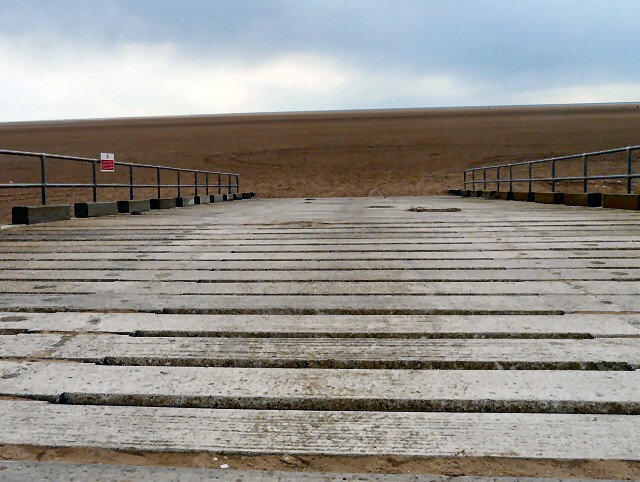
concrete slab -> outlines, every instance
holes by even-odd
[[[183,207],[192,206],[196,204],[194,195],[189,197],[176,197],[175,199],[176,207]]]
[[[72,216],[71,205],[48,205],[46,206],[17,206],[12,208],[12,224],[27,225],[41,223],[46,223],[56,221],[69,220]]]
[[[211,202],[211,196],[207,195],[204,195],[200,196],[195,196],[194,199],[195,204],[199,205],[200,204],[210,204]]]
[[[591,413],[640,414],[640,372],[558,371],[432,370],[345,370],[237,368],[97,366],[85,363],[24,362],[0,362],[0,396],[23,397],[71,404],[126,405],[234,409],[298,410],[327,410],[489,412],[550,413]]]
[[[161,198],[157,199],[153,197],[150,201],[150,210],[165,209],[169,209],[174,208],[177,206],[175,198]]]
[[[83,332],[125,334],[139,336],[257,337],[269,337],[402,338],[605,338],[640,337],[640,315],[512,315],[344,315],[340,316],[322,315],[246,315],[242,316],[132,313],[106,313],[98,312],[76,313],[22,313],[0,312],[0,333],[7,334],[48,332],[79,333]]]
[[[135,211],[141,212],[148,211],[152,208],[150,207],[151,201],[148,199],[144,199],[142,200],[129,200],[117,201],[118,211],[120,213],[131,213]]]
[[[118,310],[126,302],[130,311],[168,313],[221,314],[320,314],[343,315],[355,314],[406,315],[453,314],[465,315],[474,314],[558,314],[593,311],[612,314],[621,311],[638,313],[637,295],[542,295],[534,294],[515,296],[506,294],[438,295],[409,296],[405,295],[275,295],[219,295],[214,297],[197,295],[163,295],[159,297],[118,292],[102,298],[88,297],[86,293],[71,294],[59,293],[35,297],[30,294],[0,293],[0,310],[7,311],[25,310],[30,311],[71,311]]]
[[[224,195],[220,195],[222,194],[218,195],[215,195],[211,196],[211,202],[215,202],[215,203],[219,202],[223,202],[225,200]]]
[[[583,281],[579,283],[571,283],[563,280],[547,281],[524,281],[517,283],[509,281],[480,281],[471,283],[447,282],[432,283],[393,281],[378,281],[360,282],[356,281],[308,282],[303,286],[289,282],[279,282],[229,283],[222,280],[217,283],[196,283],[175,281],[171,283],[155,282],[120,282],[120,288],[130,294],[163,295],[257,295],[267,296],[294,295],[300,296],[355,295],[377,296],[382,295],[412,295],[416,296],[429,295],[433,296],[444,295],[571,295],[587,293],[591,295],[640,295],[640,281]],[[109,293],[113,291],[113,281],[83,281],[48,283],[43,283],[36,281],[17,281],[6,282],[0,280],[0,291],[9,294],[37,293],[42,295],[59,293],[72,294],[88,294]]]
[[[115,215],[119,213],[117,202],[83,202],[74,204],[74,214],[76,218],[82,218]]]
[[[486,191],[481,191],[481,197],[485,199],[495,199],[497,196],[497,191],[488,191],[484,190]]]
[[[513,200],[518,201],[531,202],[535,202],[535,193],[531,192],[513,192]]]
[[[623,253],[630,249],[640,249],[640,241],[632,238],[620,238],[616,240],[597,238],[578,240],[574,238],[537,241],[531,240],[499,241],[484,239],[455,243],[445,241],[385,243],[372,240],[368,242],[348,243],[335,242],[331,243],[305,242],[292,243],[285,240],[268,242],[258,241],[248,244],[240,244],[228,242],[205,246],[200,242],[195,241],[178,244],[171,242],[162,245],[141,241],[137,242],[113,241],[114,245],[89,244],[68,240],[62,245],[43,242],[20,242],[19,247],[14,244],[0,242],[0,256],[35,254],[44,255],[85,255],[95,253],[106,255],[137,255],[158,256],[162,254],[181,255],[191,255],[198,254],[205,256],[211,253],[352,253],[415,253],[418,257],[422,253],[459,253],[504,252],[516,257],[519,253],[538,254],[543,257],[548,253],[558,256],[571,256],[589,251],[610,252],[618,252]],[[204,237],[210,233],[201,233]]]
[[[608,268],[635,269],[640,268],[640,258],[613,258],[592,259],[580,257],[561,257],[555,258],[512,258],[496,259],[492,258],[478,259],[425,259],[421,260],[403,259],[343,259],[318,260],[311,262],[307,259],[293,260],[260,260],[256,259],[246,260],[182,260],[170,261],[142,259],[138,261],[115,260],[111,261],[103,260],[90,261],[68,260],[0,260],[0,270],[81,270],[85,269],[102,270],[156,270],[161,269],[223,271],[254,271],[258,270],[301,271],[310,269],[323,270],[416,270],[422,269],[443,270],[517,269],[557,269],[561,268],[580,269],[604,269]]]
[[[563,193],[557,192],[534,192],[534,201],[538,203],[551,204],[563,204]]]
[[[552,249],[540,250],[519,249],[505,250],[486,249],[482,250],[438,250],[432,251],[424,249],[415,251],[409,250],[368,250],[364,249],[334,250],[315,249],[297,250],[244,249],[208,252],[203,250],[176,252],[153,252],[146,255],[140,251],[118,252],[111,251],[101,252],[83,252],[79,250],[75,252],[37,253],[30,252],[20,253],[0,253],[0,261],[16,261],[20,260],[39,261],[102,261],[106,260],[121,261],[137,261],[152,257],[154,261],[303,261],[307,260],[324,261],[399,261],[410,260],[415,262],[424,261],[466,260],[470,261],[508,259],[555,259],[568,257],[573,260],[579,258],[592,260],[605,259],[640,258],[640,247],[616,247],[589,249],[583,245],[573,249],[567,248],[561,252]]]
[[[104,269],[64,270],[0,270],[0,280],[53,282],[58,281],[92,281],[96,282],[109,281],[147,281],[151,280],[169,282],[176,281],[206,283],[216,283],[222,280],[229,282],[298,282],[303,283],[323,281],[329,282],[346,281],[372,282],[376,281],[471,282],[511,281],[515,282],[532,281],[552,281],[556,280],[575,281],[590,280],[599,281],[640,281],[640,268],[609,268],[599,269],[577,268],[538,269],[516,268],[509,269],[491,268],[476,270],[433,270],[427,269],[405,270],[343,270],[267,271],[243,271],[173,270],[166,268],[154,270],[108,270]]]
[[[240,338],[162,337],[148,338],[106,334],[94,335],[78,335],[20,334],[0,336],[0,358],[22,358],[35,357],[52,360],[69,360],[120,365],[226,366],[262,368],[447,369],[476,369],[591,370],[595,369],[628,370],[640,367],[640,338],[559,339],[550,340],[540,339],[430,339],[282,338]]]
[[[575,206],[602,207],[602,193],[564,193],[563,200],[563,204],[568,205]]]
[[[602,207],[605,208],[621,209],[640,210],[640,195],[634,194],[609,194],[605,193],[602,197]]]
[[[511,191],[500,191],[496,192],[494,197],[495,199],[506,200],[513,200],[513,192]]]
[[[591,459],[640,460],[640,419],[634,416],[608,415],[451,413],[274,411],[264,410],[215,410],[180,408],[89,406],[57,405],[33,401],[0,401],[0,416],[3,426],[0,436],[0,443],[41,446],[90,447],[123,450],[205,451],[242,454],[271,454],[275,453],[337,455],[397,455],[427,457],[455,456],[524,458],[539,459]]]

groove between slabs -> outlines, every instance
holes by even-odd
[[[332,411],[389,411],[412,412],[453,412],[476,413],[527,413],[640,415],[640,401],[619,402],[586,402],[567,400],[556,401],[508,400],[416,400],[392,398],[344,398],[320,397],[316,398],[274,397],[244,397],[136,394],[132,395],[122,395],[103,393],[65,393],[55,397],[31,395],[22,397],[33,400],[46,401],[54,404],[85,405],[136,406],[217,409],[288,410]]]

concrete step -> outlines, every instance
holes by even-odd
[[[333,295],[223,295],[212,296],[168,294],[155,297],[147,295],[115,291],[106,296],[95,297],[84,294],[55,293],[50,295],[34,296],[30,293],[18,294],[0,293],[0,311],[118,311],[126,304],[128,311],[167,313],[220,314],[329,314],[333,315],[374,314],[390,315],[395,314],[413,315],[442,314],[559,314],[581,312],[638,312],[638,297],[634,295],[541,294],[517,295],[499,294],[455,295],[427,294],[419,296],[411,295],[363,295],[355,294]]]
[[[262,270],[248,271],[173,270],[168,268],[153,270],[108,270],[104,269],[50,270],[0,270],[0,280],[67,281],[95,281],[155,281],[176,282],[182,281],[207,283],[234,282],[250,283],[257,282],[339,282],[343,281],[364,282],[384,281],[407,282],[447,282],[540,281],[565,280],[634,281],[640,280],[640,268],[516,268],[508,269],[494,267],[483,269],[457,269],[443,270],[423,269],[401,270],[343,270],[333,269],[293,271]]]
[[[0,362],[0,396],[31,398],[59,403],[82,405],[127,405],[231,409],[413,411],[565,413],[578,413],[640,415],[640,372],[557,371],[437,370],[346,370],[174,367],[139,366],[97,366],[85,363],[19,362]]]
[[[627,370],[640,368],[640,338],[556,339],[433,339],[277,338],[148,337],[134,337],[122,335],[19,334],[0,336],[0,358],[36,358],[46,360],[69,360],[118,365],[215,366],[269,368],[338,368],[437,369],[539,369],[578,370],[584,369]]]
[[[601,295],[640,295],[640,281],[592,281],[570,282],[557,280],[553,281],[527,281],[523,282],[501,281],[462,283],[464,282],[439,282],[435,283],[382,281],[376,282],[341,281],[329,282],[310,282],[303,284],[283,282],[227,283],[222,281],[218,283],[169,282],[159,281],[146,282],[140,281],[120,282],[117,287],[128,294],[165,295],[255,295],[272,296],[289,295],[304,296],[327,295],[417,295],[535,295],[573,295],[585,293]],[[97,282],[56,282],[44,283],[36,281],[0,281],[0,293],[83,294],[113,293],[115,284],[111,281]]]
[[[299,411],[244,410],[58,405],[35,401],[0,401],[0,444],[22,444],[36,446],[83,447],[123,450],[174,451],[205,451],[244,454],[275,454],[280,453],[354,456],[363,455],[398,455],[420,457],[444,457],[449,456],[548,459],[572,459],[579,460],[602,459],[640,461],[640,417],[617,415],[476,413]]]
[[[631,258],[636,259],[640,257],[640,249],[607,248],[602,249],[567,251],[541,250],[506,250],[445,251],[400,251],[390,250],[386,251],[344,252],[245,252],[169,253],[112,252],[102,253],[0,253],[0,261],[58,261],[62,262],[83,260],[88,261],[92,260],[136,261],[143,260],[166,261],[262,261],[357,261],[408,260],[412,261],[451,260],[466,260],[523,259],[573,259],[577,258],[600,259],[612,259]]]
[[[620,268],[640,268],[640,258],[606,259],[597,259],[581,258],[569,259],[561,256],[556,259],[535,258],[531,259],[494,259],[490,257],[470,260],[461,259],[393,260],[370,259],[364,260],[303,260],[297,261],[256,259],[248,261],[228,259],[221,261],[192,260],[176,261],[159,261],[142,259],[134,261],[103,260],[93,261],[70,260],[40,261],[21,260],[17,261],[0,261],[0,270],[46,270],[83,269],[124,270],[130,269],[145,270],[165,269],[182,270],[239,270],[250,271],[265,270],[354,269],[385,270],[428,269],[444,270],[449,269],[459,269],[468,270],[492,268],[508,269],[521,268],[535,269],[570,268],[589,268],[593,269]]]
[[[0,312],[0,333],[5,334],[48,332],[74,333],[85,332],[123,334],[142,336],[252,337],[272,337],[401,338],[587,338],[640,337],[640,315],[519,315],[384,315],[345,315],[339,316],[317,315],[245,315],[241,316],[215,315],[175,315],[140,313],[20,313]]]
[[[6,255],[13,254],[93,254],[107,255],[132,253],[149,255],[154,257],[158,254],[183,254],[240,253],[374,253],[391,252],[402,253],[407,252],[418,253],[457,253],[491,251],[497,251],[516,254],[520,251],[541,253],[552,251],[561,254],[569,252],[581,253],[585,251],[604,250],[640,250],[640,241],[599,241],[595,239],[591,241],[539,242],[503,242],[495,241],[447,243],[412,243],[390,244],[379,243],[341,244],[287,244],[283,243],[240,245],[217,243],[215,245],[201,246],[190,244],[177,245],[171,244],[161,245],[146,243],[120,243],[116,246],[110,245],[90,245],[79,243],[67,242],[63,245],[54,246],[46,243],[22,243],[18,246],[0,242],[0,252]]]

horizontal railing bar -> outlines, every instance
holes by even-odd
[[[630,146],[632,147],[615,149],[608,151],[599,151],[558,157],[541,159],[528,161],[521,161],[513,163],[466,169],[469,171],[474,171],[486,169],[494,169],[512,166],[546,163],[558,161],[578,159],[582,159],[586,156],[589,157],[608,154],[631,151],[632,152],[640,149],[640,146]],[[609,161],[611,159],[600,159]]]
[[[563,156],[553,158],[549,158],[527,161],[522,161],[511,163],[471,168],[466,169],[465,172],[479,171],[516,166],[534,164],[547,163],[557,161],[576,159],[581,159],[585,156],[589,157],[594,156],[631,151],[635,151],[640,149],[640,146],[631,146],[623,148],[619,148],[603,151],[597,151],[586,153]]]
[[[557,181],[573,181],[594,180],[619,179],[636,178],[640,178],[640,173],[628,175],[627,174],[613,175],[598,175],[585,177],[583,176],[558,177],[554,178],[551,177],[531,178],[496,179],[486,179],[486,183],[496,183],[523,182],[534,181],[532,182],[541,181],[553,181],[554,179]],[[468,184],[477,183],[485,183],[484,179],[464,181]]]
[[[9,155],[25,157],[34,157],[38,158],[43,155],[48,159],[68,160],[72,161],[90,163],[100,163],[100,159],[55,154],[31,152],[27,151],[20,151],[0,149],[0,155]],[[197,173],[221,175],[228,176],[235,176],[239,173],[200,170],[156,165],[137,163],[129,163],[116,160],[115,165],[128,166],[140,168],[155,169]]]
[[[96,184],[72,183],[68,184],[64,183],[48,183],[44,185],[48,188],[93,188],[94,186],[98,188],[105,188],[109,187],[116,188],[128,188],[132,186],[129,184]],[[39,188],[43,186],[43,184],[37,183],[12,183],[10,184],[0,184],[0,188]],[[206,186],[202,184],[194,185],[196,184],[161,184],[160,188],[195,187],[203,188]],[[238,188],[239,184],[209,184],[209,188],[217,187],[226,188],[230,186],[233,188]],[[157,188],[158,184],[134,184],[133,187],[138,188]]]

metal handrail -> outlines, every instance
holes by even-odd
[[[20,183],[0,184],[0,189],[7,188],[40,188],[42,205],[46,205],[47,195],[47,188],[91,188],[94,202],[98,199],[97,193],[99,188],[129,188],[129,199],[133,200],[135,196],[135,188],[157,188],[157,198],[161,197],[162,188],[177,188],[178,197],[182,196],[182,188],[194,188],[194,195],[198,197],[198,188],[205,188],[205,194],[209,196],[209,188],[218,188],[218,194],[222,193],[223,187],[230,195],[235,191],[239,193],[240,183],[239,174],[233,173],[181,168],[139,163],[130,163],[117,161],[113,164],[128,167],[129,175],[129,183],[97,183],[97,167],[101,163],[100,159],[44,153],[0,149],[0,155],[40,158],[41,183]],[[46,178],[46,161],[49,159],[65,160],[92,164],[92,183],[47,183]],[[135,184],[134,179],[134,168],[155,170],[157,182],[153,184]],[[161,183],[161,171],[174,171],[177,177],[176,183],[166,184]],[[194,177],[193,184],[181,182],[181,172],[192,173]],[[198,174],[204,174],[204,182],[199,182]],[[211,174],[217,183],[210,183]],[[227,178],[226,183],[222,183],[223,176]]]
[[[632,146],[607,150],[549,158],[495,165],[466,169],[464,173],[464,189],[470,184],[472,190],[476,190],[476,184],[482,185],[483,190],[487,190],[487,184],[495,183],[499,192],[501,185],[507,183],[509,187],[509,191],[513,191],[513,183],[528,182],[528,191],[532,192],[533,182],[550,182],[552,191],[556,193],[556,186],[558,181],[583,181],[583,192],[587,193],[589,189],[588,183],[592,180],[621,179],[627,179],[626,193],[632,194],[633,179],[640,178],[640,173],[633,173],[633,155],[634,151],[640,150],[640,145]],[[627,153],[625,173],[605,175],[589,175],[589,158],[595,156],[603,156],[623,152]],[[577,159],[583,159],[583,176],[557,176],[557,162]],[[551,171],[549,177],[533,177],[533,165],[550,163]],[[513,178],[513,169],[517,166],[528,166],[528,177]],[[502,179],[501,174],[501,169],[508,169],[508,177]],[[496,170],[496,178],[487,178],[487,173],[492,171]],[[481,179],[476,179],[476,174],[479,170],[482,174]],[[468,180],[470,174],[471,180]]]

